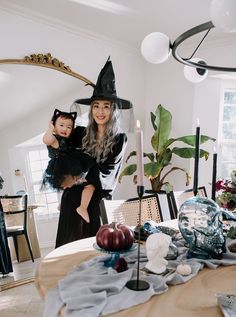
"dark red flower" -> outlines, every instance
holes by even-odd
[[[119,258],[116,262],[114,266],[114,269],[119,273],[127,270],[128,269],[128,265],[125,259],[123,258]]]
[[[222,180],[218,180],[216,183],[216,191],[220,191],[218,190],[224,189],[225,185],[224,187],[224,181]]]

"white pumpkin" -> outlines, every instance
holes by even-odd
[[[185,276],[190,275],[192,271],[191,266],[187,264],[182,263],[178,265],[176,269],[176,272],[183,276]]]

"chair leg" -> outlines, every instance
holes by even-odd
[[[17,236],[12,236],[15,250],[16,255],[17,259],[18,263],[19,262],[19,258],[18,243]]]
[[[32,251],[31,245],[27,232],[25,232],[25,234],[24,234],[26,239],[29,251],[31,256],[32,262],[34,262],[34,259]]]
[[[173,192],[170,192],[169,195],[169,202],[172,207],[171,209],[172,209],[171,215],[171,219],[177,219],[178,215],[178,210],[175,199]]]

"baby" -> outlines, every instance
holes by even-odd
[[[85,177],[90,168],[94,165],[94,160],[80,149],[75,148],[72,143],[70,137],[75,125],[76,112],[63,112],[57,109],[55,109],[52,119],[49,124],[49,126],[43,137],[43,141],[47,146],[50,160],[44,174],[43,179],[42,188],[48,185],[52,188],[58,190],[68,188],[79,183],[84,186],[81,199],[81,205],[76,209],[78,213],[86,222],[90,223],[89,215],[87,209],[91,198],[94,192],[95,188],[94,186],[86,181]]]

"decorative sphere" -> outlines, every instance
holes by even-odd
[[[191,82],[196,83],[198,83],[202,81],[206,78],[208,74],[208,70],[185,65],[184,68],[184,74],[185,78]],[[207,63],[203,60],[199,58],[195,58],[191,59],[192,62],[201,64],[205,64]]]
[[[210,8],[210,14],[212,22],[216,28],[229,33],[236,32],[236,1],[234,0],[212,0]]]
[[[148,62],[156,64],[161,63],[167,60],[169,56],[170,52],[170,41],[168,37],[164,34],[159,32],[154,32],[147,35],[142,42],[141,47],[141,52],[143,56]]]
[[[178,215],[178,222],[180,231],[183,237],[186,241],[189,249],[188,253],[188,257],[195,257],[205,259],[209,259],[213,258],[220,259],[225,251],[225,238],[223,232],[222,214],[219,206],[212,200],[205,198],[196,196],[189,199],[184,202],[180,207]]]

